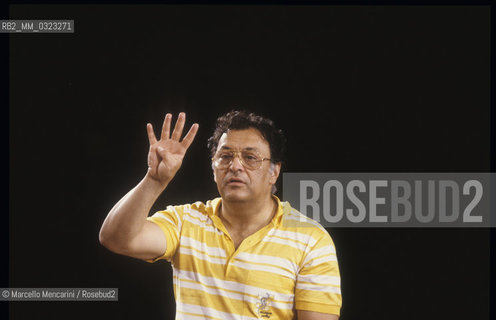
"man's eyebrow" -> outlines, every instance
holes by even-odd
[[[258,148],[254,147],[247,147],[242,149],[244,151],[259,151]],[[225,146],[220,147],[220,149],[225,150],[233,150],[235,149],[228,146],[224,145]]]

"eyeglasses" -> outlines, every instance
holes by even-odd
[[[261,168],[263,161],[270,160],[272,159],[268,158],[263,158],[258,152],[254,151],[249,151],[245,150],[241,151],[233,150],[220,150],[212,159],[214,165],[219,169],[225,169],[231,166],[235,156],[237,155],[241,163],[246,169],[253,170],[257,170]]]

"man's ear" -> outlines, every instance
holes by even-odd
[[[211,166],[214,178],[214,182],[217,183],[216,178],[215,170],[213,160]]]
[[[277,180],[280,173],[281,165],[281,163],[279,162],[277,163],[271,163],[270,170],[269,172],[270,176],[269,182],[272,184],[275,184]]]

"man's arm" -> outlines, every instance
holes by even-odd
[[[160,140],[157,141],[151,124],[147,124],[147,130],[150,146],[148,157],[148,170],[142,181],[122,198],[109,212],[101,228],[99,236],[100,243],[113,252],[144,260],[155,258],[164,254],[167,245],[165,236],[159,227],[146,219],[152,206],[158,197],[165,189],[180,168],[185,154],[192,142],[198,130],[198,124],[193,124],[186,136],[180,141],[185,122],[185,113],[180,113],[173,132],[170,136],[172,114],[167,114],[164,120]]]
[[[321,312],[317,312],[302,310],[297,310],[297,320],[338,320],[339,316],[338,315],[319,313]]]

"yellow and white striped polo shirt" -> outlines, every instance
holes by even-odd
[[[167,248],[164,255],[148,262],[166,259],[172,263],[174,290],[176,305],[176,319],[216,319],[220,320],[241,319],[294,319],[295,309],[314,311],[339,315],[342,302],[340,287],[340,277],[334,244],[326,230],[319,224],[295,210],[286,202],[281,202],[275,197],[279,205],[277,213],[269,224],[243,240],[236,251],[227,230],[218,216],[218,209],[222,198],[217,198],[206,203],[199,202],[177,206],[170,206],[148,218],[163,230],[167,240]]]

